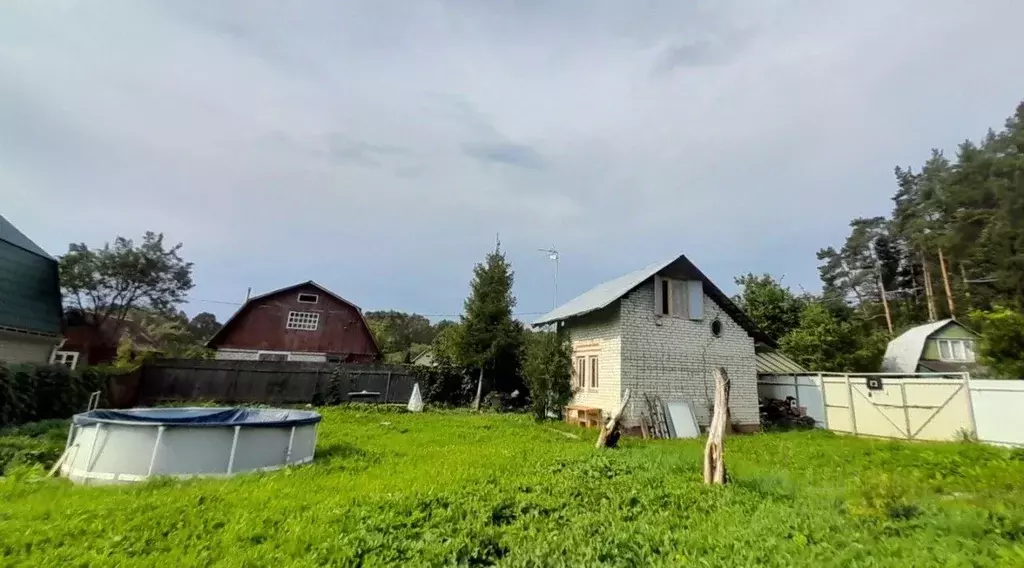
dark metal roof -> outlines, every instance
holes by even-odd
[[[0,240],[52,261],[56,260],[40,247],[36,244],[0,214]]]
[[[756,341],[774,347],[775,341],[766,335],[741,309],[683,254],[668,260],[650,265],[644,268],[599,285],[560,306],[533,322],[532,326],[537,327],[580,316],[605,308],[659,273],[682,273],[702,281],[705,293],[709,296],[739,325]]]

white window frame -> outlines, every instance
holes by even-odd
[[[262,359],[262,355],[281,355],[285,356],[284,361],[290,361],[290,352],[278,351],[257,351],[257,361],[276,362],[281,362],[274,360],[266,360]]]
[[[599,389],[599,379],[600,375],[599,360],[599,356],[589,356],[587,363],[589,366],[589,380],[588,384],[590,389],[595,390]]]
[[[299,293],[297,296],[297,302],[307,304],[317,304],[319,300],[319,294],[303,293]],[[307,300],[303,300],[304,296],[311,297],[314,299],[311,301]]]
[[[975,362],[975,352],[972,340],[958,339],[937,339],[940,361],[959,362]],[[949,356],[943,355],[943,347],[945,347]],[[958,346],[961,356],[956,355]]]
[[[76,368],[80,353],[72,351],[54,351],[51,356],[50,364],[57,364],[65,366],[72,370]],[[70,357],[70,365],[67,364]]]
[[[586,372],[587,358],[584,356],[576,356],[575,361],[575,365],[576,375],[575,386],[580,389],[585,388],[586,382]]]
[[[305,331],[317,331],[319,326],[320,312],[310,312],[290,311],[286,321],[286,329],[290,330]]]

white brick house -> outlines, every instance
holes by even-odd
[[[596,287],[533,322],[534,326],[558,325],[559,330],[568,334],[573,350],[576,390],[573,403],[600,408],[609,414],[619,408],[625,388],[631,389],[632,395],[623,424],[628,428],[637,426],[643,407],[643,394],[658,395],[666,402],[687,401],[692,403],[700,425],[707,426],[714,394],[713,367],[726,367],[731,381],[730,411],[732,422],[742,430],[756,430],[759,426],[756,344],[774,346],[773,342],[716,286],[683,255],[671,260],[652,265]]]

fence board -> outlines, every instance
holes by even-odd
[[[180,360],[168,359],[148,362],[142,370],[133,404],[148,405],[171,402],[190,402],[289,404],[358,401],[384,403],[405,403],[411,394],[415,380],[409,369],[400,366],[295,362],[271,362],[216,360]],[[349,393],[361,391],[380,392],[380,396],[352,398]]]

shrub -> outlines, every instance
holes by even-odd
[[[437,366],[414,366],[410,367],[415,379],[419,384],[424,402],[430,404],[453,406],[461,406],[469,404],[475,394],[476,382],[467,378],[465,373],[462,369],[449,365],[441,365]]]
[[[527,345],[526,362],[524,368],[525,379],[530,391],[530,404],[532,412],[539,421],[551,415],[560,416],[563,408],[572,397],[572,353],[567,338],[554,332],[541,332],[532,334]]]
[[[64,418],[85,410],[91,394],[97,391],[101,391],[101,405],[104,401],[109,381],[116,375],[127,372],[109,367],[87,367],[77,371],[71,371],[60,365],[0,365],[0,427],[35,421]]]

